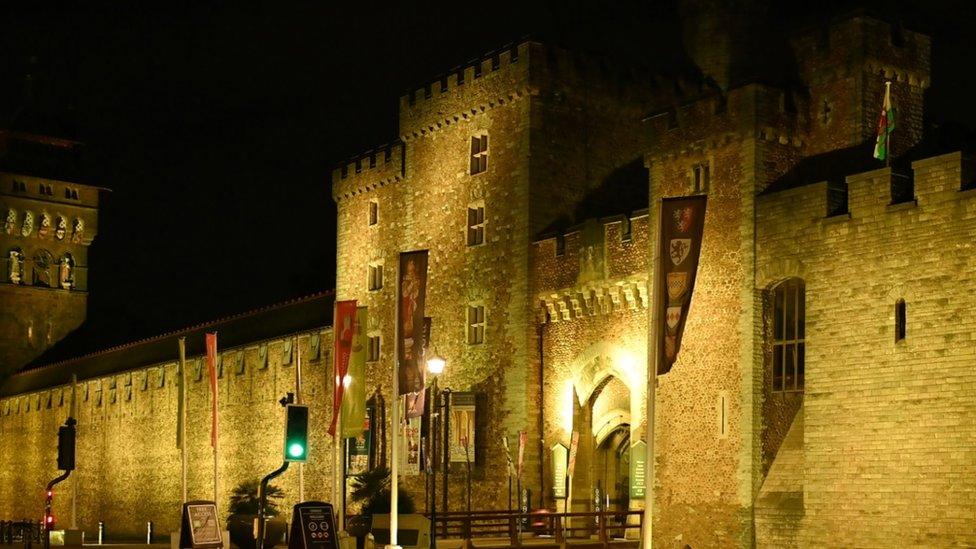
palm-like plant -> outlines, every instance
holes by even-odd
[[[362,515],[385,514],[390,513],[391,507],[390,472],[387,468],[380,467],[355,475],[353,479],[350,503],[360,503],[362,506],[360,511]],[[398,496],[398,512],[402,514],[415,513],[415,505],[413,499],[407,492],[400,490]]]
[[[259,506],[258,490],[260,482],[255,480],[241,482],[233,491],[230,500],[229,510],[231,514],[248,515],[257,515]],[[283,491],[275,485],[268,485],[266,493],[266,498],[265,515],[268,517],[275,517],[279,515],[279,510],[276,501],[282,499],[284,495]]]

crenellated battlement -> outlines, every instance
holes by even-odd
[[[332,176],[333,199],[338,201],[402,179],[405,172],[405,155],[404,144],[398,140],[363,153],[351,159],[342,162],[333,169]]]
[[[679,77],[665,77],[647,68],[618,63],[599,54],[583,53],[533,41],[526,41],[501,48],[471,61],[404,94],[400,99],[400,133],[403,140],[419,137],[529,96],[541,96],[556,103],[572,101],[577,91],[584,90],[588,97],[602,96],[615,101],[614,108],[619,108],[621,103],[638,105],[642,108],[682,101],[701,93],[701,82]]]
[[[838,18],[826,26],[807,27],[794,34],[791,44],[800,61],[800,69],[810,84],[815,85],[827,80],[835,80],[855,75],[865,70],[891,80],[925,88],[929,87],[931,40],[929,36],[905,29],[864,13],[853,13],[844,18]]]
[[[679,157],[697,155],[732,143],[750,139],[800,148],[805,142],[802,126],[801,109],[796,108],[803,99],[785,90],[759,84],[750,84],[727,91],[724,95],[716,90],[706,90],[684,103],[674,105],[650,114],[646,120],[654,142],[649,158],[672,160]]]
[[[541,239],[533,243],[530,256],[534,293],[541,294],[573,290],[586,286],[600,286],[634,278],[646,277],[647,267],[647,253],[649,242],[648,213],[646,209],[635,212],[628,216],[620,215],[588,220],[562,234]]]
[[[411,90],[400,97],[399,104],[401,139],[405,140],[421,136],[445,126],[460,122],[490,109],[513,102],[530,93],[528,64],[529,51],[535,43],[526,41],[516,44],[510,44],[481,56],[457,67]]]
[[[963,202],[970,203],[976,196],[976,158],[958,151],[911,162],[911,169],[888,167],[848,175],[841,180],[816,182],[761,194],[757,202],[759,219],[789,215],[799,223],[834,223],[869,219],[876,216],[904,212],[923,212],[926,217],[954,214]]]

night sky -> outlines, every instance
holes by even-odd
[[[402,92],[500,45],[526,35],[667,67],[680,57],[672,6],[658,2],[591,2],[585,7],[570,7],[564,2],[540,2],[529,7],[499,2],[457,2],[449,8],[403,1],[390,8],[366,1],[340,6],[328,1],[291,6],[281,2],[178,5],[120,1],[110,5],[90,2],[58,3],[58,9],[21,2],[0,9],[0,126],[50,133],[83,141],[85,182],[112,190],[102,196],[99,234],[91,249],[89,323],[60,352],[64,355],[113,345],[334,287],[335,207],[330,196],[329,175],[335,163],[395,138],[396,99]],[[934,36],[933,83],[926,106],[931,123],[957,122],[976,127],[971,101],[976,81],[970,66],[976,47],[968,34],[976,25],[976,2],[890,1],[864,4]],[[773,16],[785,26],[818,14],[792,12]],[[837,12],[857,4],[819,2]]]

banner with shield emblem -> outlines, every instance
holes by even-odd
[[[658,376],[669,372],[677,357],[694,287],[701,248],[706,202],[706,195],[697,195],[688,197],[664,198],[661,205],[659,271],[661,277],[659,286],[661,293],[659,317],[663,320],[658,336],[659,359],[658,364]]]

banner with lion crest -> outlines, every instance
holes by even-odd
[[[662,199],[660,224],[659,285],[661,310],[657,312],[663,324],[658,333],[658,376],[669,372],[677,357],[694,287],[700,254],[706,204],[706,195]]]

